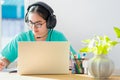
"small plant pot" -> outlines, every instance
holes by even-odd
[[[90,74],[91,75],[95,78],[109,78],[113,72],[114,70],[114,64],[112,60],[107,57],[109,56],[105,55],[96,55],[88,61],[88,70]]]

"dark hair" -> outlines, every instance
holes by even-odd
[[[26,15],[25,16],[25,20],[26,24],[29,20],[28,21],[28,16],[30,12],[35,12],[39,14],[37,15],[39,15],[44,19],[46,20],[46,25],[48,29],[53,29],[56,25],[57,22],[56,17],[54,14],[54,12],[52,8],[50,6],[43,2],[39,1],[40,2],[37,2],[28,6]]]
[[[38,13],[39,17],[40,16],[47,21],[47,20],[50,15],[49,11],[45,8],[43,6],[39,6],[38,5],[30,7],[29,12],[34,12]],[[29,13],[28,14],[29,16]]]

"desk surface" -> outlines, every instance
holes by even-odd
[[[120,76],[112,76],[108,79],[95,79],[87,75],[79,74],[75,74],[61,75],[20,75],[16,73],[1,72],[0,72],[0,80],[9,80],[7,79],[12,80],[120,80]]]

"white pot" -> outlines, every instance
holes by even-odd
[[[106,78],[110,77],[112,73],[114,70],[114,64],[112,60],[107,57],[109,56],[105,55],[96,55],[88,61],[88,70],[91,75],[96,78]]]

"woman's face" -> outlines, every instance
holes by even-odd
[[[31,28],[35,36],[40,36],[38,37],[43,36],[48,32],[48,30],[46,26],[46,20],[44,20],[41,16],[34,12],[32,13],[33,12],[29,13],[28,17],[29,23],[28,23],[30,28]]]

